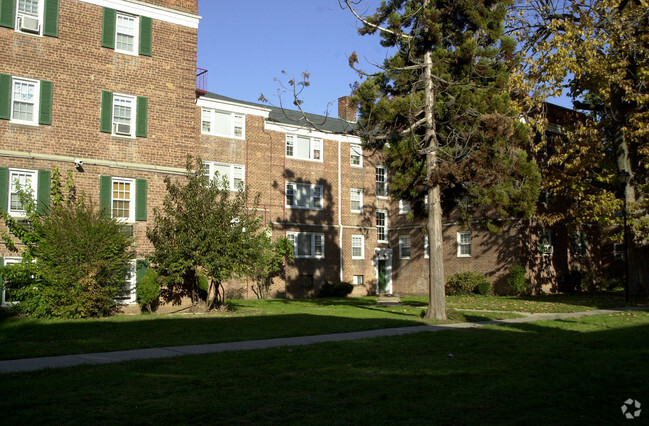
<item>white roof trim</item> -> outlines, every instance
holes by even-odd
[[[197,29],[201,17],[199,16],[135,0],[80,0],[80,1],[103,7],[107,7],[136,15],[144,16],[170,23]]]
[[[224,111],[249,115],[261,116],[267,119],[271,110],[270,108],[259,107],[222,100],[213,99],[204,97],[200,97],[195,103],[200,107],[211,108]]]
[[[268,130],[280,132],[288,134],[294,134],[318,138],[346,143],[359,144],[361,143],[361,138],[357,136],[345,134],[341,134],[319,131],[306,128],[302,126],[272,123],[266,122],[265,125],[265,129]]]

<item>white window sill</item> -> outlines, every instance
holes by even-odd
[[[360,165],[350,164],[351,167],[354,168],[362,169],[363,167],[363,166],[361,163]]]
[[[136,56],[134,57],[140,56],[138,52],[131,52],[117,49],[116,47],[114,50],[117,53],[124,54],[130,56]]]
[[[208,136],[224,138],[230,139],[239,140],[245,141],[245,135],[240,137],[238,136],[225,135],[212,133],[202,131],[201,134],[201,135]]]
[[[316,163],[323,163],[323,160],[321,159],[308,159],[290,156],[287,155],[286,158],[289,159],[303,161],[311,162]]]
[[[39,127],[39,123],[37,122],[31,122],[16,120],[10,120],[11,125],[12,124],[24,126],[33,127]]]
[[[123,139],[136,139],[136,136],[132,135],[133,136],[120,135],[112,133],[111,132],[111,137]]]
[[[320,211],[325,210],[321,207],[309,207],[293,206],[287,205],[285,206],[287,209],[304,210],[311,210]]]

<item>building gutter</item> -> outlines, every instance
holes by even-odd
[[[339,239],[339,260],[340,282],[343,282],[343,236],[342,215],[341,213],[342,209],[341,188],[342,184],[341,179],[341,166],[342,162],[341,155],[341,140],[338,140],[338,207],[337,205],[338,213]]]

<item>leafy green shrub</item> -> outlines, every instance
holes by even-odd
[[[451,295],[469,294],[474,292],[479,285],[485,286],[486,284],[490,287],[490,283],[483,274],[472,272],[465,272],[463,273],[458,273],[448,278],[446,285],[446,294]]]
[[[478,283],[477,287],[475,289],[476,292],[481,295],[490,295],[492,291],[492,287],[490,282],[486,280]]]
[[[349,295],[353,290],[353,285],[349,283],[345,282],[335,282],[331,283],[327,282],[321,287],[317,297],[323,298],[328,297],[345,297]]]
[[[519,295],[526,294],[529,290],[529,282],[526,278],[526,271],[524,267],[520,265],[511,265],[507,279],[507,284],[515,294]]]
[[[141,279],[136,288],[136,298],[137,302],[143,310],[145,309],[149,312],[153,311],[157,305],[160,294],[160,286],[158,280],[158,275],[153,268],[149,268],[143,278]]]
[[[82,196],[78,197],[70,172],[67,184],[67,198],[62,192],[59,172],[56,168],[52,173],[51,202],[49,207],[42,205],[39,212],[30,193],[21,192],[21,199],[25,207],[28,225],[18,222],[6,213],[1,214],[12,236],[5,232],[2,237],[8,249],[17,253],[16,238],[22,243],[22,263],[9,265],[0,269],[0,273],[15,300],[21,302],[15,306],[19,312],[38,317],[53,317],[72,318],[105,316],[113,313],[116,306],[115,297],[122,288],[133,257],[132,237],[123,233],[123,225],[107,216],[96,206]]]

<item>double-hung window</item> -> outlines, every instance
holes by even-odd
[[[139,17],[118,12],[116,14],[115,51],[132,55],[137,55],[139,24]]]
[[[108,133],[114,136],[130,138],[141,137],[147,137],[148,125],[148,98],[142,97],[115,93],[108,91],[102,91],[101,104],[101,114],[100,131]]]
[[[376,196],[383,198],[387,197],[388,193],[387,188],[387,177],[386,170],[384,166],[376,166]]]
[[[457,257],[471,257],[471,231],[461,231],[457,233]]]
[[[31,195],[35,201],[36,200],[37,188],[37,172],[28,170],[17,170],[9,169],[9,208],[8,213],[13,216],[22,217],[26,216],[25,206],[21,197],[21,191]]]
[[[19,78],[12,78],[11,121],[21,124],[37,125],[39,114],[39,101],[40,85],[39,81]]]
[[[9,120],[14,123],[27,125],[52,124],[52,106],[53,86],[52,82],[41,80],[36,80],[13,76],[6,74],[0,74],[0,119]]]
[[[322,139],[299,135],[292,135],[290,134],[286,136],[286,157],[307,160],[322,161],[322,157],[323,143]]]
[[[353,167],[362,167],[362,149],[361,145],[354,144],[350,144],[350,165]]]
[[[351,204],[350,208],[352,213],[362,213],[363,201],[363,190],[358,188],[350,188],[350,196]]]
[[[286,206],[290,208],[305,209],[322,209],[323,207],[322,199],[323,195],[321,185],[315,185],[299,183],[286,183]]]
[[[0,0],[0,26],[14,29],[16,32],[38,36],[44,35],[47,36],[58,37],[59,0]]]
[[[387,216],[387,210],[376,210],[376,216],[377,238],[378,242],[387,242],[388,229]]]
[[[139,55],[152,56],[152,41],[153,25],[152,18],[148,17],[129,14],[105,7],[103,10],[103,20],[102,27],[101,46],[113,49],[117,52],[135,56]]]
[[[21,192],[31,195],[34,201],[37,213],[45,214],[50,203],[50,193],[51,171],[47,170],[35,170],[13,169],[0,167],[0,210],[6,212],[15,217],[25,217],[26,214],[24,202],[24,198],[20,196]]]
[[[100,176],[100,192],[99,196],[100,204],[105,213],[121,222],[132,223],[135,221],[143,221],[147,220],[147,189],[148,185],[146,179],[135,179],[106,176]]]
[[[205,174],[211,179],[215,179],[218,173],[218,181],[225,180],[227,183],[227,188],[232,191],[236,191],[242,188],[245,183],[244,179],[245,175],[244,170],[244,165],[210,162],[204,162],[203,165]]]
[[[399,236],[399,250],[400,258],[403,259],[409,259],[411,254],[411,243],[410,236],[408,235],[403,235]]]
[[[211,135],[236,138],[241,139],[245,139],[245,115],[238,113],[233,113],[224,111],[220,111],[209,108],[202,108],[201,129],[202,133]]]
[[[352,235],[352,259],[364,259],[364,235]]]
[[[295,258],[324,258],[325,254],[324,245],[324,234],[319,233],[287,232],[287,238],[293,245]]]
[[[18,302],[12,297],[13,291],[6,288],[7,287],[2,287],[1,300],[1,305],[12,305]],[[0,258],[0,262],[6,266],[12,264],[17,264],[22,263],[22,257],[8,257],[4,259]]]

